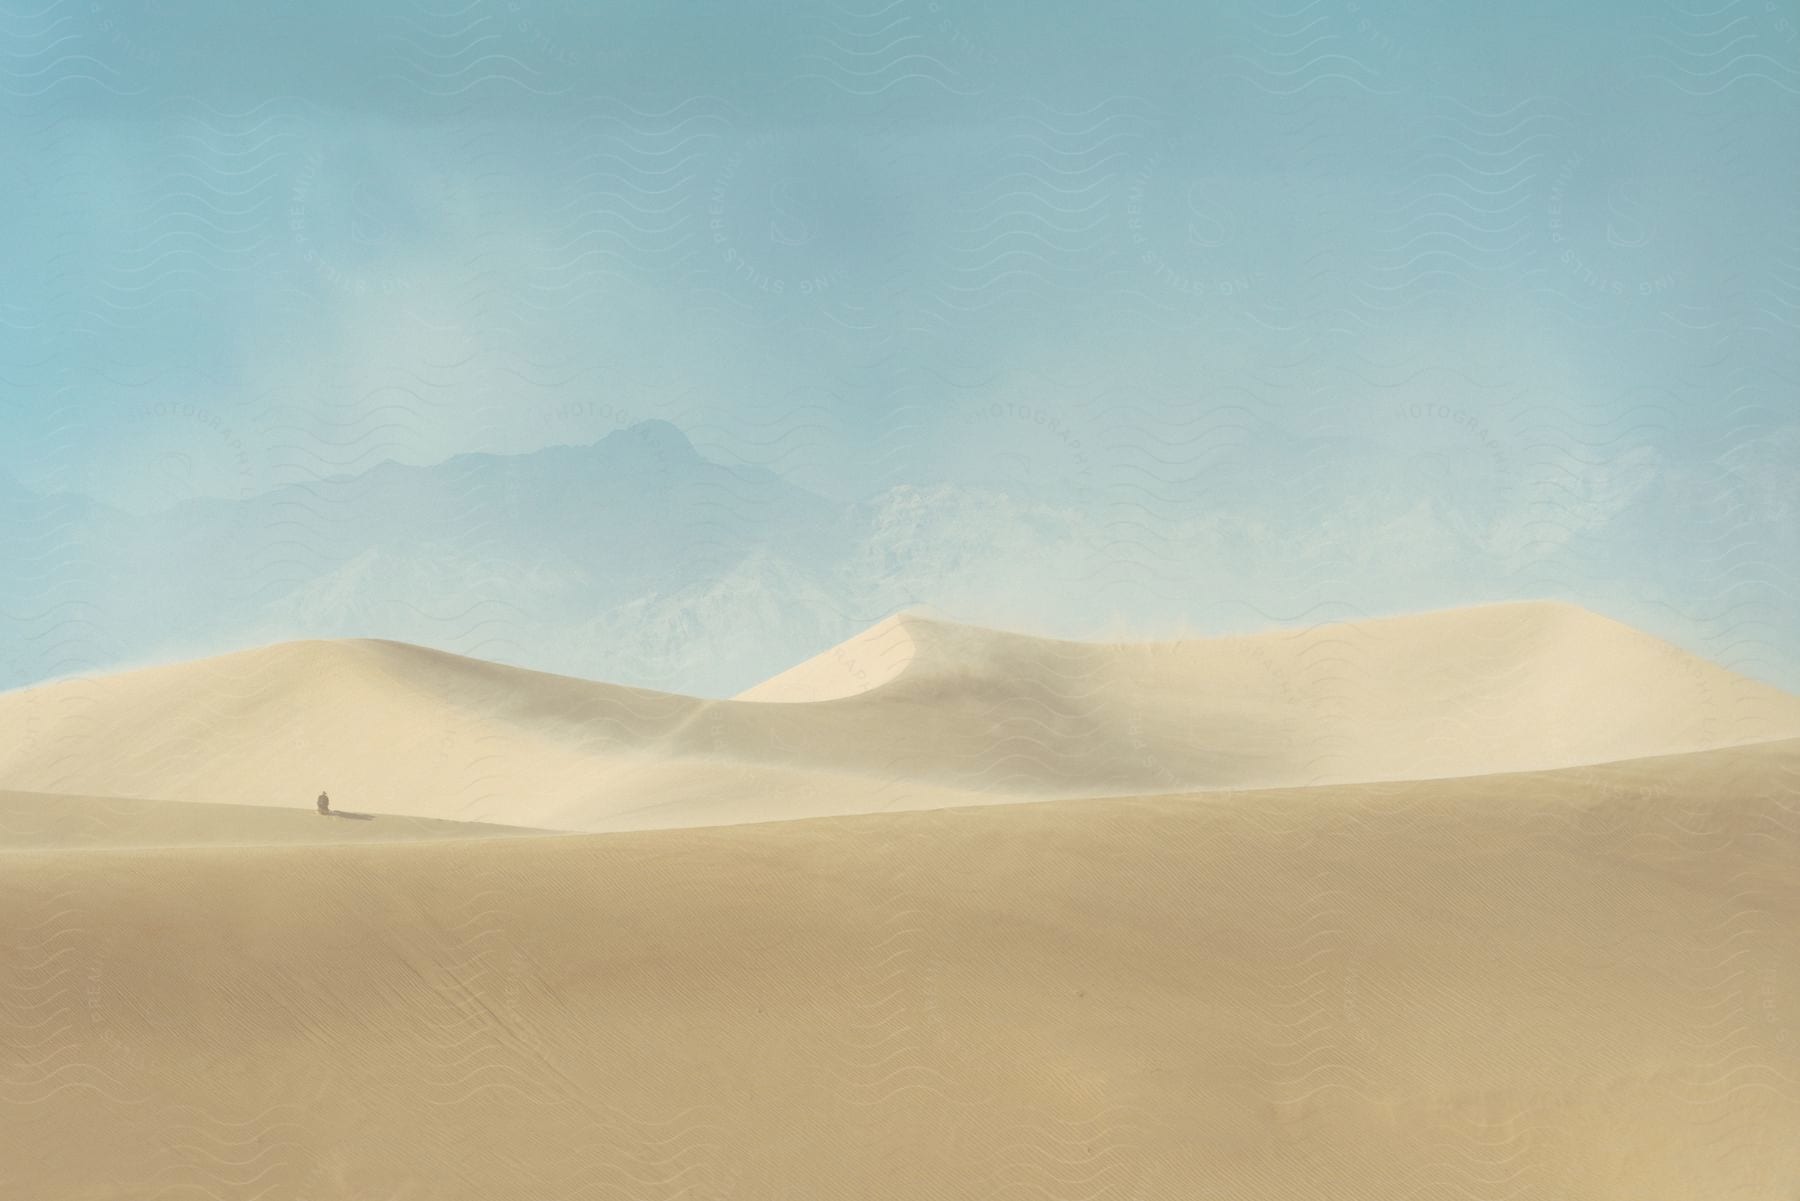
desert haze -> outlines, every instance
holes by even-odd
[[[1059,642],[903,615],[726,701],[548,675],[390,641],[297,642],[6,693],[0,707],[0,1196],[61,1201],[584,1201],[591,1199],[1116,1198],[1792,1198],[1800,1184],[1800,699],[1573,605],[1522,602],[1219,639],[1120,645]]]

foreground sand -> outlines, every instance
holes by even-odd
[[[888,1198],[1751,1198],[1790,1201],[1800,1172],[1800,741],[1546,772],[1249,793],[1082,800],[629,834],[457,839],[386,844],[0,851],[0,1196],[68,1201],[215,1198],[219,1201]]]

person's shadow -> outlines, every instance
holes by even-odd
[[[332,810],[323,815],[330,817],[364,821],[374,820],[374,815],[344,811]]]

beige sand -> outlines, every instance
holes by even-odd
[[[1800,701],[1577,607],[1536,603],[1493,606],[1242,638],[1115,646],[1057,642],[910,618],[897,619],[733,701],[711,702],[513,669],[401,644],[366,641],[300,643],[0,695],[0,789],[303,807],[324,787],[346,807],[413,816],[589,831],[686,826],[1071,797],[1461,776],[1596,763],[1800,736]]]
[[[458,822],[341,811],[322,817],[314,810],[17,792],[0,792],[0,850],[252,846],[332,843],[409,842],[447,838],[477,838],[541,834],[545,831],[469,822]]]
[[[0,978],[0,1169],[9,1198],[534,1201],[544,1198],[1557,1198],[1788,1198],[1800,1176],[1800,875],[1800,742],[1537,774],[1213,796],[1088,800],[663,832],[365,845],[0,853],[0,901],[10,948]]]
[[[384,642],[305,643],[0,696],[0,822],[0,1197],[82,1201],[539,1201],[848,1198],[1287,1199],[1793,1199],[1800,1159],[1800,702],[1577,609],[1520,604],[1249,638],[1133,647],[1079,646],[903,618],[729,702],[711,703],[529,673]],[[320,784],[365,821],[312,813]]]

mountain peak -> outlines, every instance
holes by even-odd
[[[596,447],[639,453],[647,452],[661,459],[688,462],[700,461],[702,457],[684,432],[671,422],[661,419],[648,419],[608,433],[595,443]]]

